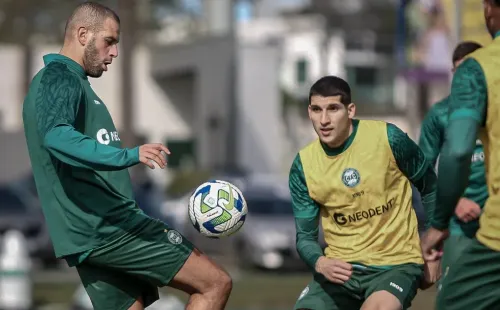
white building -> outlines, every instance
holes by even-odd
[[[138,47],[133,53],[134,83],[135,88],[133,102],[134,124],[124,124],[121,119],[121,97],[119,77],[121,73],[120,57],[115,61],[108,72],[98,79],[91,79],[92,85],[109,109],[119,130],[129,125],[149,141],[174,142],[172,152],[186,150],[182,163],[195,163],[198,168],[218,169],[230,161],[252,172],[286,174],[297,150],[315,137],[308,119],[304,117],[307,104],[283,111],[282,92],[287,92],[297,99],[307,98],[310,85],[323,75],[330,74],[356,80],[356,70],[372,70],[376,84],[379,74],[377,69],[387,65],[388,59],[371,52],[346,50],[342,32],[326,34],[323,17],[317,15],[281,16],[253,18],[239,22],[235,32],[236,42],[227,30],[228,23],[221,21],[225,1],[220,1],[218,13],[213,16],[214,23],[206,25],[204,36],[193,39],[187,30],[191,25],[181,18],[174,21],[176,31],[161,31],[157,33],[158,44]],[[0,102],[1,130],[14,133],[22,131],[21,109],[24,96],[22,90],[21,51],[15,46],[1,46],[0,61],[4,74],[0,76],[0,88],[3,98]],[[409,127],[403,114],[396,116],[390,113],[374,115],[370,112],[365,112],[361,101],[358,109],[362,118],[369,116],[393,121],[405,130]],[[43,67],[42,54],[59,52],[59,46],[39,46],[34,53],[34,73]],[[380,103],[401,97],[401,88],[390,85],[377,91]],[[29,166],[23,161],[19,166],[11,165],[6,168],[24,172],[29,171]],[[156,180],[165,180],[165,173],[156,170],[150,171]],[[363,82],[353,86],[354,92],[363,93]],[[233,48],[236,48],[236,70],[232,70]],[[402,106],[404,110],[405,100],[399,100]],[[231,133],[236,133],[236,139],[231,139]],[[232,102],[237,104],[234,112]]]

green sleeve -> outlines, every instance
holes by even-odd
[[[441,120],[441,113],[447,113],[447,111],[443,111],[446,102],[442,101],[433,105],[433,106],[427,114],[422,122],[419,140],[419,146],[424,153],[429,162],[435,167],[443,142],[444,125]],[[445,99],[446,101],[449,99]]]
[[[396,126],[392,124],[387,124],[387,132],[390,146],[398,166],[401,171],[417,189],[420,193],[422,202],[426,215],[426,220],[425,227],[428,228],[433,218],[436,200],[436,175],[434,170],[427,160],[423,152],[415,142],[405,133]]]
[[[315,270],[315,265],[319,257],[323,256],[323,252],[318,242],[319,224],[319,208],[309,195],[302,166],[301,162],[300,155],[297,155],[291,167],[289,177],[289,185],[292,201],[292,205],[295,218],[296,228],[296,243],[297,251],[304,262],[313,270]]]
[[[78,78],[71,73],[62,71],[59,67],[54,68],[48,67],[41,79],[40,85],[36,100],[38,133],[42,139],[45,148],[57,159],[67,164],[77,167],[98,170],[120,170],[139,163],[138,148],[132,149],[122,149],[101,144],[94,139],[77,131],[74,126],[80,102],[83,95],[83,90]]]
[[[451,99],[449,109],[449,123],[445,133],[445,142],[442,149],[439,164],[439,173],[437,189],[437,206],[432,226],[437,229],[446,229],[454,212],[455,206],[467,187],[470,170],[471,159],[474,150],[479,128],[484,123],[487,103],[487,86],[484,75],[480,66],[475,59],[467,59],[458,68],[453,78],[451,92]]]

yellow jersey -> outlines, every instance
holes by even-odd
[[[481,66],[487,86],[487,109],[485,126],[481,133],[481,138],[485,152],[485,166],[489,197],[486,202],[483,212],[480,218],[480,227],[476,235],[479,241],[495,251],[500,251],[500,145],[500,92],[499,88],[500,82],[500,37],[497,37],[487,46],[469,55],[469,57],[474,58]]]
[[[409,179],[399,169],[389,143],[387,132],[387,123],[380,121],[360,120],[356,135],[350,146],[340,154],[332,156],[325,153],[318,138],[299,152],[309,196],[320,206],[321,221],[327,246],[325,256],[335,258],[350,262],[373,266],[386,266],[410,263],[423,264],[419,239],[417,218],[412,205],[412,190]]]

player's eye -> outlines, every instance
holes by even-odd
[[[340,107],[339,106],[335,104],[336,105],[332,105],[328,106],[328,112],[336,112],[340,110]]]
[[[109,46],[115,44],[116,40],[115,40],[111,38],[107,38],[105,39],[106,45],[107,45]]]

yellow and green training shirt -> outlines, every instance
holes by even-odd
[[[469,55],[465,61],[458,67],[453,77],[449,110],[449,124],[446,129],[446,137],[439,162],[439,175],[437,189],[436,210],[432,224],[435,229],[447,229],[456,204],[467,186],[471,160],[474,149],[476,138],[479,132],[484,147],[486,178],[489,196],[484,207],[476,237],[481,243],[493,250],[500,251],[500,125],[498,118],[500,111],[500,58],[500,31],[491,43]]]
[[[385,267],[409,263],[423,264],[421,253],[417,219],[412,203],[412,190],[411,183],[420,191],[424,206],[428,214],[433,214],[436,176],[433,169],[416,143],[407,136],[404,132],[394,125],[379,121],[353,120],[353,132],[344,145],[336,149],[329,148],[317,139],[300,151],[293,162],[290,172],[289,183],[297,231],[297,250],[304,261],[313,269],[318,258],[324,255],[364,266]],[[320,219],[327,246],[324,254],[318,243]]]
[[[448,111],[450,103],[450,96],[447,97],[433,105],[427,114],[422,123],[419,141],[419,145],[429,161],[435,166],[439,157],[445,138],[445,131],[448,125]],[[485,175],[483,144],[480,139],[476,139],[473,154],[471,157],[470,174],[468,180],[468,184],[462,196],[473,201],[483,208],[488,197],[488,193]],[[449,229],[451,235],[460,236],[474,237],[479,227],[479,219],[467,222],[463,222],[454,214],[450,220]],[[439,175],[439,168],[437,168],[438,172]]]

